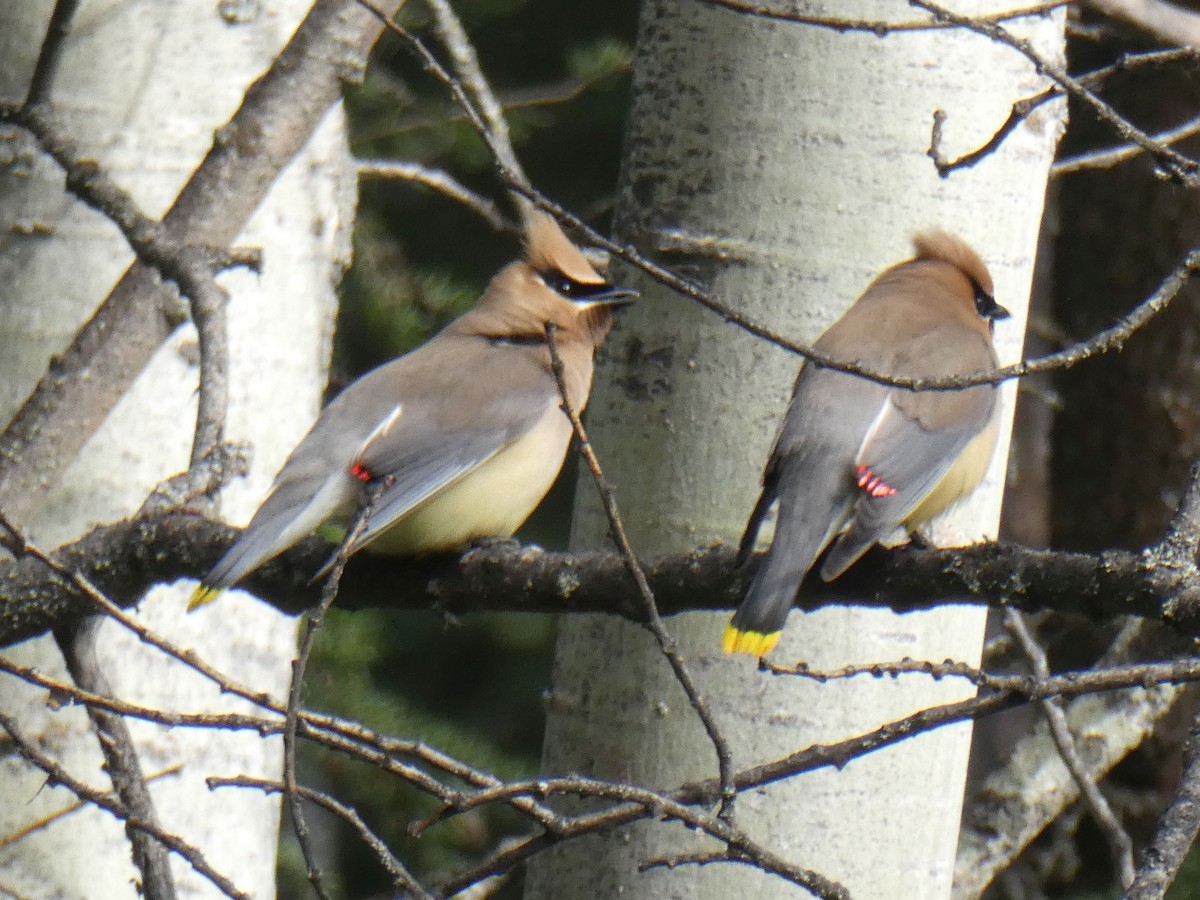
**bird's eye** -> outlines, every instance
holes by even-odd
[[[551,271],[539,273],[541,278],[546,286],[563,296],[568,298],[572,297],[577,293],[580,286],[561,272]]]

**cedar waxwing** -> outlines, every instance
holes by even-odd
[[[987,384],[956,391],[910,391],[813,365],[802,365],[793,396],[763,476],[763,490],[751,514],[738,553],[739,565],[751,558],[761,523],[774,501],[779,500],[776,530],[771,546],[723,637],[724,652],[764,655],[776,645],[801,582],[827,545],[833,544],[819,571],[826,582],[839,576],[877,542],[901,528],[912,530],[972,491],[984,477],[996,443],[996,386]],[[816,350],[838,360],[853,360],[878,374],[934,378],[971,374],[998,366],[991,338],[993,322],[1010,314],[994,301],[991,275],[977,254],[959,238],[941,231],[915,236],[915,257],[885,270],[815,344]]]
[[[188,609],[210,602],[224,590],[328,521],[349,521],[368,483],[388,478],[352,551],[368,545],[385,552],[409,555],[461,548],[477,538],[512,536],[547,492],[561,467],[573,433],[552,368],[544,325],[552,323],[570,405],[580,412],[588,399],[593,373],[593,354],[611,328],[614,307],[633,301],[636,291],[615,288],[601,276],[548,215],[536,210],[526,216],[525,255],[497,273],[477,303],[419,348],[372,371],[351,384],[326,407],[276,477],[272,490],[241,535],[194,592]]]

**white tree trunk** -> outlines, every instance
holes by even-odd
[[[1002,360],[1018,358],[1047,170],[1062,126],[1062,106],[1044,106],[980,164],[941,181],[926,154],[934,108],[946,110],[945,149],[949,157],[976,148],[1005,120],[1012,102],[1046,86],[1025,59],[974,34],[940,31],[875,36],[761,21],[703,5],[650,0],[642,11],[629,138],[619,205],[620,236],[709,286],[716,296],[792,338],[812,342],[881,269],[910,255],[912,232],[935,225],[959,232],[978,248],[995,277],[997,299],[1015,314],[996,330]],[[590,430],[638,552],[647,555],[738,539],[799,361],[644,280],[644,296],[610,339],[590,410]],[[852,762],[844,770],[813,773],[740,796],[737,823],[787,859],[841,881],[856,899],[949,896],[970,731],[966,726],[940,730]],[[608,617],[567,618],[560,627],[543,771],[548,775],[578,771],[662,788],[715,773],[715,754],[647,633]],[[687,614],[667,622],[732,744],[737,768],[866,731],[915,710],[965,696],[963,685],[919,677],[818,684],[762,675],[747,658],[723,658],[718,648],[726,614]],[[654,824],[566,845],[531,866],[527,897],[792,897],[805,892],[737,864],[636,871],[656,855],[709,845],[671,825]],[[985,611],[959,608],[906,616],[846,607],[793,616],[775,659],[823,668],[904,657],[979,661]],[[937,525],[936,540],[963,543],[996,533],[1008,428],[983,489]],[[586,476],[581,485],[573,543],[578,550],[606,546],[607,527]],[[806,4],[814,15],[904,20],[916,14],[903,1]],[[1018,24],[1052,60],[1061,58],[1063,19],[1059,14]],[[956,3],[967,14],[1006,8],[1004,2]],[[1003,391],[1007,427],[1015,385]]]
[[[248,17],[236,22],[221,17],[222,5],[206,0],[167,4],[148,0],[111,0],[81,5],[51,99],[70,135],[154,217],[162,214],[212,142],[213,132],[235,112],[249,83],[266,69],[309,8],[308,0],[243,5]],[[340,107],[283,175],[238,241],[263,250],[263,274],[235,271],[219,278],[232,297],[229,307],[231,405],[227,437],[253,446],[253,473],[224,493],[225,508],[236,521],[248,518],[289,449],[308,427],[318,408],[329,352],[336,281],[348,256],[354,185]],[[7,241],[0,268],[5,294],[0,314],[0,419],[7,419],[133,258],[112,224],[64,192],[61,172],[17,131],[0,144],[3,155],[20,152],[29,171],[0,175],[0,231]],[[194,423],[197,376],[195,332],[190,325],[177,330],[47,498],[35,521],[25,523],[33,539],[49,549],[86,531],[92,523],[128,516],[158,481],[186,468]],[[205,776],[247,774],[277,779],[281,772],[281,742],[248,732],[168,729],[137,721],[130,723],[147,774],[182,763],[182,771],[151,783],[162,826],[200,849],[210,864],[256,898],[273,897],[279,801],[251,791],[207,790]],[[151,591],[138,610],[141,621],[241,682],[283,697],[294,647],[294,622],[243,594],[232,594],[197,615],[184,615],[188,585]],[[22,897],[137,897],[128,841],[119,822],[90,807],[66,816],[0,851],[0,884]],[[108,621],[100,636],[100,659],[118,697],[150,706],[181,711],[253,711],[221,694],[216,687]],[[92,787],[110,791],[95,737],[81,708],[52,709],[45,692],[7,678],[0,680],[0,706],[47,753]],[[53,2],[40,0],[0,6],[0,94],[23,98]],[[9,752],[0,763],[0,837],[70,806],[74,798]],[[61,658],[51,638],[41,638],[8,651],[14,660],[65,680]],[[221,896],[179,857],[171,858],[180,897]]]

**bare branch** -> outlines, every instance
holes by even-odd
[[[1108,843],[1113,856],[1119,883],[1124,888],[1128,888],[1134,880],[1133,848],[1132,840],[1100,790],[1095,777],[1084,762],[1077,747],[1059,698],[1048,698],[1038,701],[1052,738],[1064,763],[1079,787],[1083,799]],[[1004,614],[1005,627],[1017,639],[1036,678],[1044,680],[1050,676],[1049,665],[1044,652],[1027,626],[1022,615],[1014,610],[1006,610]]]
[[[557,350],[554,325],[548,322],[545,327],[546,339],[552,362],[552,369],[560,394],[562,410],[569,420],[580,446],[580,450],[598,491],[614,543],[628,571],[635,583],[644,608],[645,623],[655,638],[660,650],[702,724],[716,754],[721,788],[721,818],[731,817],[736,793],[733,786],[732,754],[707,703],[702,696],[673,638],[667,630],[660,615],[655,597],[621,520],[614,496],[577,412],[570,406],[563,364]]]
[[[515,152],[503,110],[483,73],[474,47],[448,0],[425,0],[434,15],[437,30],[443,44],[449,51],[458,79],[474,99],[484,121],[499,163],[508,170],[514,178],[526,186],[531,185],[522,168]]]
[[[118,797],[131,818],[147,823],[162,830],[131,734],[124,718],[101,709],[88,707],[87,713],[96,731],[99,745],[105,759],[105,766]],[[112,690],[101,668],[96,651],[96,640],[103,617],[91,616],[73,625],[55,631],[55,637],[71,677],[77,686],[98,694],[112,695]],[[126,825],[126,832],[131,844],[133,861],[140,875],[142,893],[149,900],[175,900],[176,890],[169,864],[168,847],[149,832]]]
[[[783,10],[770,6],[738,0],[700,0],[702,2],[754,17],[824,28],[840,32],[869,32],[881,38],[892,33],[937,30],[955,27],[948,23],[936,20],[898,21],[851,19],[813,15],[793,10]],[[1045,2],[979,17],[981,21],[998,23],[1034,16],[1043,16],[1059,8],[1072,5],[1075,0],[1057,0],[1057,2]]]
[[[74,778],[58,763],[40,751],[35,742],[27,739],[17,727],[15,720],[0,712],[0,726],[8,735],[20,756],[45,774],[51,784],[64,787],[83,801],[109,813],[130,828],[145,832],[186,860],[194,870],[209,881],[226,896],[238,900],[251,900],[250,895],[241,891],[227,878],[211,867],[200,850],[151,823],[140,820],[130,815],[122,803],[110,796],[92,788]]]
[[[239,110],[218,133],[211,149],[161,223],[162,247],[189,247],[209,253],[229,247],[284,166],[301,149],[331,106],[340,99],[342,81],[359,77],[365,55],[382,29],[351,0],[318,0],[268,72],[250,87]],[[24,520],[44,495],[43,486],[56,480],[184,315],[154,269],[139,261],[131,267],[0,435],[0,506],[13,520]],[[101,172],[75,153],[66,171],[68,188],[80,194]],[[27,109],[17,116],[22,127],[48,122],[44,114]],[[65,137],[51,129],[43,132],[41,141],[65,141]],[[0,110],[0,119],[12,121],[17,110]],[[126,206],[113,221],[137,210]],[[389,10],[400,4],[389,0]]]
[[[1146,152],[1143,148],[1134,144],[1126,144],[1115,147],[1081,154],[1056,161],[1051,167],[1050,174],[1052,178],[1079,172],[1111,167],[1139,156]],[[1155,142],[1168,146],[1200,133],[1200,117],[1196,117],[1175,128],[1151,136]]]
[[[1194,844],[1200,828],[1200,719],[1193,723],[1184,745],[1183,768],[1176,794],[1161,818],[1154,837],[1146,851],[1135,880],[1125,893],[1126,900],[1159,900],[1174,881],[1180,867]]]
[[[571,794],[593,798],[614,800],[635,819],[651,815],[655,818],[675,819],[687,827],[701,831],[724,843],[732,853],[743,856],[757,867],[807,889],[816,896],[830,900],[849,900],[850,895],[845,888],[820,874],[791,864],[767,850],[722,818],[697,811],[668,795],[631,785],[614,783],[581,776],[570,776],[563,778],[548,778],[509,784],[499,789],[477,793],[460,811],[513,796],[545,797],[555,794]],[[510,860],[486,873],[479,869],[442,886],[444,894],[451,894],[482,877],[497,874],[517,859],[521,850],[532,846],[537,838],[513,848]],[[591,823],[593,817],[583,816],[565,823],[562,839],[572,839],[597,830]],[[605,830],[613,826],[606,823]]]
[[[369,485],[353,521],[334,554],[321,590],[321,601],[308,615],[297,655],[293,661],[287,701],[283,739],[283,789],[292,815],[293,825],[305,862],[310,882],[321,900],[330,900],[317,865],[305,819],[296,777],[296,741],[301,692],[306,668],[325,616],[337,597],[342,576],[352,548],[364,531],[372,508],[380,494],[395,477],[390,476]]]
[[[49,101],[52,87],[60,62],[66,39],[71,30],[72,22],[79,5],[79,0],[57,0],[51,15],[44,40],[31,79],[25,102],[26,107],[42,104]]]
[[[347,822],[374,853],[393,881],[393,887],[398,896],[418,898],[416,900],[434,900],[433,895],[426,890],[391,851],[384,842],[363,820],[354,808],[342,803],[327,793],[306,787],[289,787],[282,783],[246,776],[233,778],[208,778],[209,788],[234,787],[259,789],[265,792],[295,792],[303,799],[322,807]]]
[[[915,391],[938,390],[959,390],[973,385],[998,383],[1010,379],[1071,367],[1089,358],[1120,349],[1130,337],[1170,305],[1190,279],[1200,270],[1200,250],[1191,250],[1181,263],[1165,277],[1156,290],[1116,323],[1087,339],[1055,352],[988,371],[958,377],[926,378],[883,375],[854,362],[829,357],[807,346],[790,341],[712,297],[696,284],[657,264],[631,245],[618,245],[597,232],[582,221],[539,193],[530,191],[526,194],[538,207],[583,233],[590,242],[645,272],[664,285],[697,302],[747,332],[803,357],[813,364],[854,375],[882,384]],[[509,183],[510,188],[519,190],[515,183]]]
[[[946,178],[950,173],[959,169],[971,167],[995,151],[1012,132],[1035,110],[1042,105],[1061,96],[1061,91],[1055,88],[1050,88],[1035,96],[1023,98],[1014,103],[1006,120],[985,143],[978,148],[952,160],[946,159],[941,148],[942,131],[947,115],[941,108],[934,111],[930,148],[928,153],[941,177]]]
[[[360,178],[396,178],[408,180],[423,185],[441,193],[464,206],[486,221],[496,232],[519,233],[520,227],[507,219],[493,201],[476,193],[443,170],[429,168],[418,163],[395,160],[391,161],[375,160],[359,160],[356,165]]]
[[[15,831],[0,837],[0,851],[23,840],[29,836],[72,814],[88,807],[88,801],[78,799],[73,802],[39,819],[34,821]],[[146,776],[147,784],[161,778],[179,774],[183,767],[183,763],[177,763],[165,769]],[[74,689],[70,686],[64,685],[69,691]],[[4,659],[0,656],[0,664],[5,663]]]
[[[1040,72],[1060,86],[1065,92],[1092,109],[1099,118],[1113,127],[1123,139],[1140,147],[1153,156],[1157,163],[1170,177],[1190,186],[1200,185],[1200,163],[1158,142],[1132,124],[1098,96],[1056,64],[1042,57],[1028,40],[1016,36],[1003,27],[982,18],[963,16],[928,0],[909,0],[910,4],[930,12],[938,20],[984,35],[997,42],[1008,46],[1025,56]]]
[[[965,806],[956,863],[953,896],[957,900],[975,900],[1000,873],[1008,869],[1040,833],[1074,804],[1079,795],[1078,784],[1057,753],[1047,726],[1042,722],[1016,743],[1004,764],[987,775],[974,789]],[[1074,733],[1088,735],[1087,750],[1091,770],[1096,778],[1107,772],[1137,746],[1183,694],[1180,682],[1152,679],[1125,684],[1133,690],[1098,695],[1061,692],[1058,696],[1075,697],[1065,708]],[[1065,678],[1079,678],[1094,685],[1118,671],[1150,673],[1158,664],[1128,663],[1129,659],[1163,655],[1163,635],[1138,620],[1129,620],[1102,659],[1089,672],[1063,673],[1048,680],[1047,686]],[[1187,652],[1186,642],[1172,642],[1174,651]]]
[[[873,551],[836,583],[806,580],[796,606],[810,610],[829,603],[854,602],[906,612],[948,602],[983,602],[1028,610],[1053,609],[1105,621],[1127,614],[1166,621],[1181,634],[1200,634],[1200,609],[1194,573],[1185,568],[1155,566],[1146,554],[1115,550],[1096,555],[1038,550],[988,542],[963,548],[924,550],[907,547]],[[615,554],[565,554],[512,544],[467,553],[406,560],[358,553],[347,567],[339,603],[344,608],[435,608],[455,613],[491,610],[559,612],[605,612],[644,622],[645,609],[622,559]],[[55,552],[56,564],[93,582],[124,606],[132,606],[150,585],[198,575],[212,565],[230,544],[237,530],[187,512],[154,515],[102,527]],[[34,559],[0,562],[0,591],[8,600],[0,606],[0,646],[20,641],[97,610],[96,602],[77,585]],[[729,609],[744,591],[754,565],[743,571],[734,568],[733,548],[714,546],[642,562],[661,614],[697,609]],[[328,559],[329,544],[313,537],[247,578],[244,587],[283,611],[295,614],[318,600],[307,580]]]

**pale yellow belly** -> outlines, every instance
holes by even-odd
[[[912,529],[929,521],[955,502],[973,491],[983,479],[989,465],[997,442],[998,424],[994,418],[987,428],[975,437],[930,493],[915,507],[902,524],[905,528]]]
[[[549,489],[561,468],[571,436],[571,425],[559,408],[553,406],[539,423],[523,437],[415,509],[370,544],[369,551],[396,554],[417,554],[460,548],[477,538],[511,536],[539,503]]]

